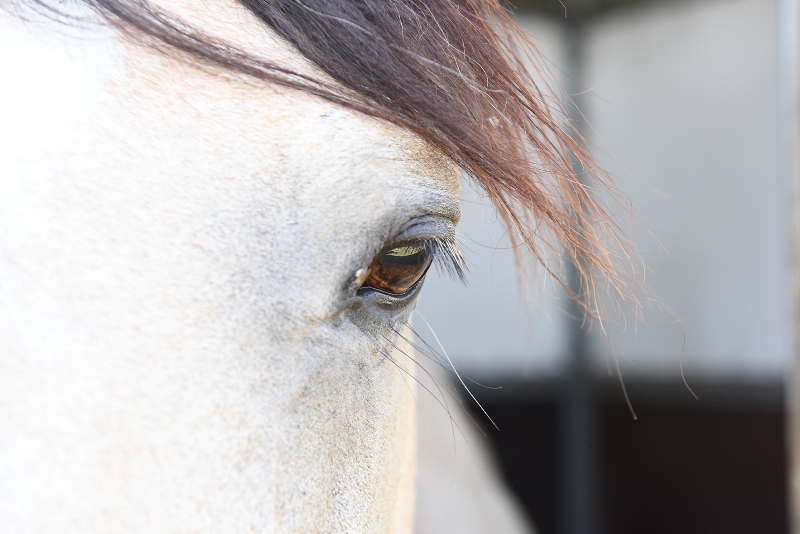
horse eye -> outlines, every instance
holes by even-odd
[[[426,246],[420,244],[413,244],[394,248],[384,253],[373,262],[367,279],[364,285],[385,293],[396,295],[404,293],[414,286],[426,273],[432,261],[432,255]]]

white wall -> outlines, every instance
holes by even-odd
[[[776,4],[770,0],[697,0],[652,6],[603,18],[593,25],[587,40],[587,85],[594,90],[584,106],[597,133],[593,138],[600,159],[637,206],[640,215],[664,247],[660,252],[653,239],[639,233],[639,244],[651,270],[647,278],[656,294],[682,322],[680,326],[657,326],[669,320],[665,314],[647,313],[649,327],[623,332],[620,326],[611,329],[627,372],[677,377],[677,364],[685,332],[685,367],[690,376],[769,378],[782,375],[790,352],[789,237],[790,182],[779,174],[778,153]]]
[[[790,183],[779,175],[778,154],[776,5],[772,0],[694,0],[653,5],[603,16],[588,30],[585,83],[590,92],[583,107],[596,133],[590,137],[599,158],[635,203],[640,217],[658,239],[662,248],[642,230],[635,235],[649,268],[648,281],[653,292],[681,323],[667,325],[670,317],[651,308],[639,326],[605,323],[627,376],[639,374],[675,379],[685,333],[684,367],[689,377],[768,379],[782,376],[790,353],[789,236]],[[530,319],[518,301],[512,256],[487,205],[465,188],[464,219],[460,229],[466,237],[465,247],[473,267],[468,288],[432,277],[426,283],[420,307],[457,364],[477,378],[507,376],[552,376],[563,368],[568,331],[556,291],[544,291],[545,298],[535,301]],[[564,33],[558,21],[527,16],[520,21],[539,42],[557,74],[564,69]],[[609,344],[601,335],[592,335],[601,370],[608,362]],[[415,328],[423,331],[425,325],[416,319]]]

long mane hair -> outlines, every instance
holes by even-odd
[[[562,104],[533,80],[532,69],[546,70],[536,47],[496,0],[237,0],[337,83],[332,83],[288,70],[202,33],[144,0],[83,0],[113,24],[164,49],[186,53],[203,62],[215,64],[266,81],[302,90],[409,130],[449,157],[485,191],[505,225],[521,266],[527,253],[533,255],[591,317],[600,313],[594,297],[600,282],[623,300],[629,295],[627,267],[620,268],[620,259],[629,266],[633,265],[623,233],[601,201],[620,197],[609,178],[595,165],[569,120]],[[547,259],[566,257],[576,271],[578,284],[570,283],[562,270]]]

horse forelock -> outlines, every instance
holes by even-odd
[[[418,136],[466,172],[492,201],[521,260],[527,249],[592,318],[601,314],[593,296],[603,282],[623,301],[630,296],[629,271],[636,269],[636,255],[607,206],[624,199],[584,149],[580,134],[570,129],[568,116],[557,100],[559,88],[548,85],[549,72],[536,47],[496,0],[237,0],[231,4],[249,15],[229,18],[227,31],[217,32],[192,24],[192,13],[205,10],[206,20],[219,16],[208,7],[185,9],[193,3],[120,0],[84,0],[112,22],[160,47],[186,53],[203,62],[313,94],[358,111],[394,123]],[[244,18],[252,18],[300,54],[281,55],[281,46],[257,54],[246,37],[259,32],[258,24],[242,24]],[[569,259],[578,273],[578,285],[567,283],[562,258]],[[534,81],[531,70],[539,77],[539,87]],[[170,9],[171,4],[180,4],[182,9]]]

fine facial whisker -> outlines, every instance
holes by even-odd
[[[489,386],[481,383],[473,379],[466,375],[463,375],[464,378],[469,381],[483,388],[491,390],[499,390],[504,388],[501,386]]]
[[[382,335],[393,347],[406,357],[418,367],[423,370],[430,380],[432,380],[436,387],[442,397],[444,404],[434,395],[437,400],[444,408],[450,419],[451,427],[453,433],[454,445],[455,448],[455,430],[452,428],[454,424],[464,438],[467,439],[462,430],[458,426],[450,410],[446,399],[445,392],[456,403],[464,414],[473,424],[483,436],[487,436],[485,432],[466,408],[462,400],[435,376],[404,350],[396,345],[392,340]],[[433,395],[433,393],[426,387],[414,376],[415,381]],[[400,333],[394,328],[393,330],[398,336],[407,341],[407,338]],[[384,357],[388,358],[393,364],[398,365],[388,354],[384,352]],[[382,351],[385,350],[382,345],[378,344]],[[406,372],[402,367],[401,371]],[[470,450],[472,448],[470,443]]]
[[[424,371],[435,384],[444,403],[442,404],[438,397],[415,377],[411,375],[396,362],[393,359],[389,351],[373,333],[360,329],[371,338],[378,348],[382,355],[402,371],[412,377],[416,382],[433,396],[445,409],[448,414],[452,419],[451,413],[447,405],[446,398],[441,388],[441,383],[426,369],[402,349],[390,338],[382,334],[381,335],[393,348],[411,360],[416,365]],[[392,330],[401,337],[405,339],[394,327]]]
[[[473,400],[496,429],[499,431],[499,426],[495,423],[464,382],[445,350],[429,323],[419,311],[415,310],[416,314],[425,322],[434,338],[442,351],[448,362],[464,388]]]
[[[471,450],[474,450],[467,437],[453,416],[446,399],[445,393],[451,396],[460,406],[460,400],[456,397],[434,376],[404,351],[398,347],[390,340],[384,336],[384,337],[394,348],[407,357],[425,372],[434,383],[442,398],[437,395],[416,377],[401,366],[392,358],[388,350],[378,342],[379,349],[384,358],[391,362],[401,373],[409,376],[421,387],[434,398],[439,405],[444,409],[447,414],[450,421],[455,447],[455,431],[457,430],[467,443]],[[461,406],[462,410],[473,423],[480,428],[468,412]]]
[[[399,332],[395,330],[395,333],[398,335],[407,343],[418,352],[440,367],[446,372],[452,376],[456,377],[452,370],[446,365],[446,361],[431,347],[421,338],[416,333],[411,326],[406,323],[406,327],[421,340],[424,346],[422,346],[407,338]]]
[[[453,437],[454,451],[456,446],[455,428],[457,425],[447,402],[447,398],[442,390],[442,386],[449,393],[446,387],[442,384],[426,369],[422,366],[412,357],[387,338],[387,341],[397,350],[413,362],[418,368],[422,369],[433,382],[441,397],[441,402],[433,393],[430,389],[423,384],[417,377],[413,377],[418,384],[431,394],[444,409],[448,416],[451,428],[451,432]],[[395,362],[389,354],[387,349],[385,357],[391,361],[402,371],[410,376],[413,376]],[[459,432],[464,435],[459,427]]]
[[[439,364],[445,366],[446,366],[449,373],[455,376],[455,374],[446,359],[433,347],[409,324],[408,326],[411,331],[423,344],[427,349],[433,356],[437,362],[443,362]]]
[[[446,361],[441,356],[420,334],[416,332],[410,324],[406,323],[406,325],[409,329],[425,346],[430,352],[424,350],[420,347],[395,330],[395,332],[414,348],[440,366],[449,374],[454,377],[460,378],[450,366],[445,365]],[[496,390],[503,389],[501,385],[495,387],[486,385],[479,382],[464,374],[463,378],[485,389]]]
[[[427,376],[434,382],[441,393],[442,391],[440,387],[444,387],[444,391],[459,405],[464,413],[477,425],[469,412],[464,408],[464,404],[462,400],[448,389],[447,387],[415,359],[391,341],[387,339],[395,349],[405,356],[426,373]],[[400,336],[405,340],[407,340],[404,336]]]
[[[444,387],[444,391],[455,401],[460,405],[464,404],[459,398],[449,391],[447,387],[443,384],[429,371],[410,355],[391,340],[385,336],[383,336],[390,344],[393,348],[402,354],[418,367],[423,370],[428,377],[433,381],[440,393],[444,399],[444,394],[442,391],[442,387]],[[405,337],[401,335],[402,339],[406,339]],[[469,415],[466,411],[467,415]]]
[[[405,385],[413,399],[421,419],[422,413],[423,413],[415,395],[412,389],[403,373],[400,373],[400,376],[403,380]],[[394,360],[394,359],[387,355],[385,355],[385,359],[387,359],[397,367],[399,365]]]

